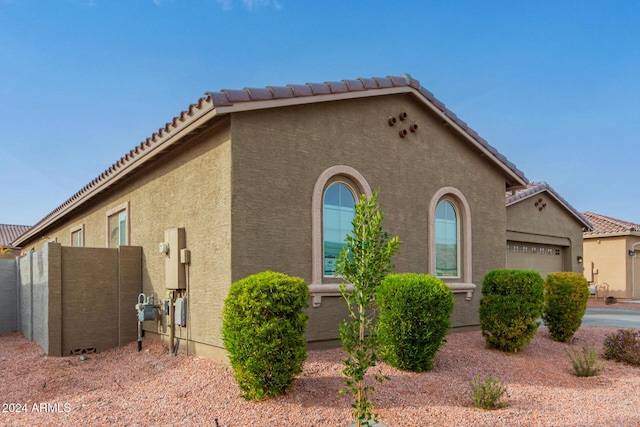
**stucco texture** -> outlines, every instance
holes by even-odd
[[[563,246],[563,270],[583,273],[584,264],[578,263],[578,255],[583,256],[583,225],[561,205],[546,193],[543,192],[513,204],[507,207],[507,239],[511,241]],[[542,199],[537,206],[535,203]],[[541,210],[542,204],[546,205]]]
[[[462,192],[470,205],[473,255],[472,281],[478,285],[471,302],[458,298],[453,325],[476,324],[481,280],[488,270],[505,266],[505,239],[504,176],[496,167],[441,121],[435,114],[428,112],[408,94],[382,97],[315,104],[232,115],[233,155],[232,279],[236,280],[250,274],[269,269],[304,278],[309,284],[312,278],[311,207],[314,184],[322,172],[335,165],[347,165],[361,173],[373,189],[381,189],[379,198],[385,216],[384,227],[390,234],[399,236],[402,243],[399,255],[394,258],[397,272],[428,273],[428,207],[433,194],[443,187],[454,187]],[[321,307],[310,309],[309,336],[326,338],[337,336],[337,314],[342,311],[333,304],[345,304],[340,298],[323,298]],[[407,120],[393,127],[388,126],[388,117],[407,112]],[[418,124],[418,132],[399,138],[398,131],[413,124]]]

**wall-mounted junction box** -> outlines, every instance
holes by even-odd
[[[175,302],[174,321],[176,326],[182,326],[182,327],[186,326],[186,300],[183,298],[177,298]]]
[[[181,252],[185,247],[185,228],[172,228],[174,229],[165,230],[165,241],[168,246],[168,249],[165,253],[165,280],[167,289],[186,289],[186,283],[185,268],[181,261]]]

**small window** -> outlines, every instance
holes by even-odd
[[[539,253],[540,255],[544,255],[545,253],[545,249],[542,247],[539,248]]]
[[[537,252],[537,247],[532,247],[531,249],[531,253],[534,254],[538,253]]]
[[[518,245],[514,245],[514,253],[519,253],[519,247]]]
[[[523,246],[522,251],[524,253],[528,253],[528,246]]]
[[[555,249],[555,255],[558,256],[562,253],[561,252],[560,249]]]
[[[553,250],[550,248],[547,249],[547,254],[550,255],[554,254],[553,253]]]
[[[129,245],[128,233],[129,235],[128,208],[128,204],[124,204],[107,212],[107,246],[111,248],[115,248],[119,246]]]
[[[84,224],[81,225],[73,228],[72,228],[70,232],[70,243],[72,247],[83,247],[84,245]]]
[[[506,252],[509,253],[510,251],[510,246],[508,243],[506,246]]]

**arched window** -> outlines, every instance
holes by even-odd
[[[436,209],[435,222],[435,255],[436,261],[435,270],[436,276],[445,277],[460,277],[460,243],[459,216],[455,205],[451,200],[445,199],[438,202]]]
[[[336,262],[341,251],[346,245],[345,238],[352,232],[352,224],[355,214],[355,208],[356,198],[353,190],[345,183],[337,181],[331,184],[325,189],[323,200],[323,275],[331,277],[336,275]]]
[[[318,306],[322,295],[340,295],[339,291],[340,279],[335,277],[334,273],[326,274],[331,269],[325,269],[325,255],[336,256],[340,251],[331,250],[332,242],[344,243],[345,231],[349,233],[352,229],[351,221],[353,217],[349,217],[349,208],[353,209],[353,204],[349,205],[351,198],[355,204],[361,195],[372,196],[372,191],[364,176],[352,167],[344,165],[334,165],[323,171],[319,176],[314,186],[312,198],[312,276],[310,286],[310,290],[314,299],[313,305]],[[327,207],[329,212],[324,212]],[[330,248],[326,252],[325,248]]]
[[[471,213],[468,201],[461,191],[453,187],[442,187],[432,196],[429,206],[429,232],[428,237],[430,254],[428,260],[428,273],[445,279],[450,286],[457,286],[461,284],[472,284],[472,246]],[[463,290],[455,288],[454,292]]]

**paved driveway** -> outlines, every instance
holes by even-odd
[[[582,321],[582,326],[609,326],[625,328],[636,328],[640,329],[640,310],[633,309],[611,308],[604,308],[588,307]]]

